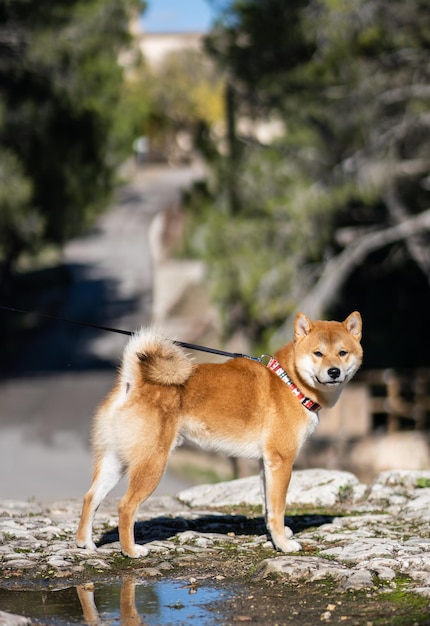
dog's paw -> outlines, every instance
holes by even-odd
[[[287,526],[286,525],[284,529],[285,531],[285,535],[287,539],[290,539],[293,535],[293,531]]]
[[[284,539],[282,537],[280,541],[272,540],[274,545],[275,549],[285,553],[294,552],[299,552],[302,548],[301,544],[295,540],[291,539]],[[291,537],[292,533],[289,536]]]
[[[290,539],[286,541],[285,549],[284,547],[283,550],[285,552],[297,552],[302,550],[302,547],[300,543],[295,540]]]
[[[96,551],[97,549],[96,545],[92,540],[86,541],[78,541],[77,539],[76,543],[77,547],[81,549],[85,549],[89,551]]]
[[[139,558],[147,556],[149,553],[149,549],[144,546],[143,546],[136,544],[129,550],[126,550],[122,549],[122,552],[124,556],[131,558]]]

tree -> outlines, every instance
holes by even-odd
[[[22,252],[30,246],[32,237],[23,236],[22,221],[16,218],[18,213],[32,215],[31,221],[43,240],[60,246],[70,237],[83,232],[105,205],[116,180],[116,169],[131,143],[132,129],[123,124],[120,117],[124,114],[122,94],[123,70],[118,61],[121,51],[130,44],[128,26],[131,13],[140,9],[140,0],[64,0],[46,5],[34,0],[0,0],[0,102],[2,109],[0,128],[0,144],[9,158],[2,171],[13,170],[17,195],[5,204],[6,188],[0,190],[3,231],[15,245],[5,245],[6,236],[2,237],[0,252],[4,270],[11,270]],[[5,185],[5,173],[0,184]]]
[[[42,229],[42,224],[40,216],[33,208],[31,202],[32,190],[30,181],[26,178],[18,161],[12,153],[0,150],[0,248],[2,252],[3,262],[0,266],[0,284],[2,288],[2,294],[6,299],[9,295],[10,283],[13,263],[23,249],[35,249]]]
[[[237,91],[238,117],[254,109],[257,120],[272,113],[285,123],[284,138],[259,144],[253,136],[240,136],[243,147],[240,168],[241,215],[247,222],[248,257],[254,270],[254,287],[266,285],[264,315],[247,305],[239,323],[251,316],[247,334],[254,340],[277,327],[285,328],[283,320],[305,302],[320,316],[334,309],[343,280],[355,270],[353,259],[372,265],[372,258],[354,253],[359,239],[365,251],[379,240],[382,252],[377,256],[381,267],[405,267],[411,257],[429,281],[428,234],[422,233],[390,239],[376,233],[410,221],[429,207],[428,171],[430,166],[428,101],[430,96],[427,54],[430,37],[430,19],[421,0],[358,0],[350,4],[341,0],[310,0],[306,2],[239,0],[229,3],[207,45],[226,70]],[[250,303],[236,287],[235,300],[228,297],[232,276],[220,270],[228,253],[224,239],[212,240],[211,264],[217,277],[217,292],[225,295],[224,306],[237,310],[237,300]],[[261,251],[271,243],[264,240],[262,223],[276,220],[277,252],[269,265],[260,263]],[[218,200],[217,211],[220,230],[230,228],[231,216]],[[327,270],[339,288],[326,290],[322,300],[320,286],[327,283]],[[219,176],[218,198],[222,198],[223,181]],[[308,236],[299,237],[301,228]],[[346,266],[341,261],[350,258]]]
[[[364,263],[367,257],[372,251],[380,249],[394,242],[405,240],[412,241],[418,236],[422,236],[423,231],[430,231],[430,209],[410,218],[402,221],[393,226],[368,233],[356,238],[341,252],[328,261],[309,294],[305,295],[295,310],[306,310],[313,319],[320,316],[322,311],[327,310],[340,291],[342,286],[355,268]],[[286,336],[290,336],[293,329],[293,317],[290,317],[277,331],[274,338],[275,345],[283,340]]]
[[[290,72],[312,59],[317,44],[306,35],[302,14],[308,3],[301,0],[268,0],[261,2],[254,0],[235,0],[225,3],[214,0],[213,4],[217,9],[218,17],[212,30],[206,40],[206,47],[210,55],[215,59],[231,78],[242,99],[242,108],[256,108],[261,112],[280,105],[287,95]]]

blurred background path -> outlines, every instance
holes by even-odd
[[[14,368],[0,381],[0,499],[41,499],[48,501],[66,497],[82,497],[89,485],[91,474],[91,460],[89,446],[91,419],[95,408],[114,382],[117,366],[127,339],[124,335],[96,330],[70,324],[48,321],[38,335],[17,359]],[[116,202],[99,220],[90,235],[72,241],[65,247],[64,258],[71,280],[59,314],[65,317],[132,331],[151,321],[154,273],[148,235],[154,220],[178,205],[181,194],[201,172],[198,166],[169,167],[152,165],[141,169],[130,184],[125,185],[118,193]],[[174,476],[168,471],[158,489],[159,494],[174,493],[188,484]],[[161,293],[165,287],[167,300],[171,297],[172,283],[167,282],[156,285],[160,306],[164,300]],[[117,495],[125,488],[121,486],[113,493]]]

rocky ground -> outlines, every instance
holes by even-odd
[[[430,624],[430,471],[414,472],[390,471],[379,475],[370,485],[363,484],[351,473],[322,470],[295,471],[288,495],[286,523],[293,529],[304,550],[298,553],[285,555],[275,552],[267,540],[257,477],[190,488],[174,496],[152,497],[140,508],[136,528],[137,542],[147,545],[149,555],[134,561],[121,556],[117,527],[117,499],[104,502],[95,519],[95,534],[99,547],[96,553],[75,548],[74,539],[82,501],[69,499],[52,504],[52,500],[0,500],[0,626],[25,625],[34,614],[35,593],[48,605],[48,594],[54,592],[57,604],[65,603],[68,590],[73,591],[74,613],[67,621],[37,620],[37,624],[100,623],[96,605],[103,586],[119,580],[121,624],[149,623],[136,602],[136,586],[172,581],[183,586],[192,597],[210,586],[219,592],[208,604],[210,621],[187,621],[191,624],[231,624],[250,621],[257,624],[314,626],[318,623],[376,626]],[[147,172],[141,186],[123,200],[118,217],[110,216],[115,233],[127,223],[127,245],[122,258],[108,267],[96,262],[94,270],[110,276],[114,267],[122,270],[117,282],[125,299],[143,293],[141,268],[154,264],[154,317],[166,332],[183,340],[216,345],[216,320],[197,286],[203,281],[201,265],[165,258],[164,240],[169,234],[161,217],[153,222],[152,261],[144,262],[130,248],[130,235],[135,231],[138,245],[137,218],[146,226],[156,213],[155,203],[160,185],[157,172]],[[28,482],[41,483],[36,473],[45,458],[39,455],[34,467],[24,468],[24,460],[11,450],[8,459],[3,453],[5,483],[12,481],[10,467],[18,468]],[[37,408],[49,425],[49,412],[39,402],[55,399],[52,389],[59,387],[42,377],[38,379]],[[76,378],[68,387],[74,396],[70,407],[76,412],[76,398],[89,398],[88,384],[99,399],[102,395],[87,371],[85,393]],[[97,342],[97,358],[110,360],[118,350],[116,334]],[[49,461],[49,473],[63,485],[66,460],[63,454],[55,468]],[[10,415],[16,423],[17,400],[26,400],[19,387],[10,404]],[[109,325],[127,328],[133,326],[133,319],[108,319]],[[100,238],[100,259],[111,259],[104,251],[113,241]],[[77,259],[87,258],[83,241],[75,243]],[[179,619],[150,624],[183,624]],[[34,422],[34,402],[27,412]],[[138,272],[125,260],[125,255],[136,265]],[[80,363],[82,350],[73,352]],[[169,204],[163,195],[161,206]]]
[[[276,553],[267,539],[260,505],[259,482],[256,476],[229,482],[194,487],[181,492],[175,497],[150,498],[140,509],[136,526],[137,541],[148,546],[149,556],[132,561],[121,556],[117,530],[116,500],[105,501],[96,516],[95,533],[99,546],[97,553],[75,548],[74,540],[80,509],[80,501],[69,500],[47,507],[34,502],[5,501],[0,504],[0,568],[2,575],[0,591],[0,608],[4,607],[10,590],[64,587],[65,583],[79,586],[83,609],[85,593],[91,593],[91,584],[103,577],[121,576],[131,584],[138,579],[173,579],[185,581],[192,589],[210,583],[234,592],[224,601],[213,606],[214,624],[248,620],[263,624],[313,624],[321,622],[336,624],[430,624],[430,471],[415,472],[391,471],[382,473],[369,485],[362,484],[351,473],[325,470],[307,470],[294,472],[287,500],[287,523],[294,531],[303,548],[301,552],[287,555]],[[14,624],[10,613],[0,615],[0,624]]]

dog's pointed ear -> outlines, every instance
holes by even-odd
[[[346,328],[351,335],[358,341],[360,341],[362,336],[362,319],[360,313],[357,311],[355,311],[347,317],[343,323]]]
[[[298,313],[295,318],[294,327],[295,339],[299,339],[304,337],[309,334],[312,329],[313,325],[310,319],[303,313]]]

